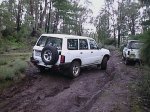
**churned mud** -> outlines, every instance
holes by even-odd
[[[121,59],[121,54],[116,51],[111,51],[111,57],[108,63],[108,69],[105,71],[100,70],[99,68],[93,67],[87,68],[83,68],[81,74],[78,78],[73,79],[67,78],[69,77],[64,76],[60,73],[46,71],[46,72],[41,74],[34,66],[29,64],[29,67],[26,72],[26,78],[11,87],[4,90],[0,95],[0,112],[118,112],[130,112],[130,107],[131,93],[129,87],[136,77],[136,75],[140,73],[137,67],[133,66],[128,66],[124,65]]]

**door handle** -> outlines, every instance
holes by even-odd
[[[93,51],[90,52],[93,53]]]
[[[83,54],[81,51],[80,54]]]

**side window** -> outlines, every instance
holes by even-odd
[[[98,47],[97,48],[97,44],[94,40],[90,40],[90,49],[97,49]]]
[[[39,46],[44,47],[48,37],[44,36],[42,36],[39,40],[37,44],[37,46]]]
[[[84,50],[88,49],[88,43],[86,39],[79,39],[79,48],[80,50]]]
[[[68,38],[67,43],[68,50],[78,50],[78,39],[69,39]]]

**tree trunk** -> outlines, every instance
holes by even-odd
[[[39,9],[38,11],[39,5],[39,0],[36,0],[35,3],[35,28],[36,32],[38,28],[38,24],[39,14]]]
[[[120,43],[121,37],[120,30],[121,32],[120,26],[118,26],[118,49],[120,47]]]
[[[56,20],[54,22],[53,31],[51,32],[56,33],[57,33],[58,28],[57,30],[57,28],[59,20],[59,9],[56,13]]]
[[[134,14],[131,18],[132,24],[131,35],[135,35],[135,23]]]
[[[116,29],[114,27],[113,35],[114,35],[115,46],[116,48]]]
[[[43,13],[42,10],[42,3],[41,5],[41,9],[40,22],[40,26],[38,27],[42,28],[43,24],[44,17],[45,17],[48,4],[47,0],[45,0],[45,5]]]
[[[50,26],[51,20],[51,16],[52,6],[51,8],[52,4],[51,0],[50,1],[49,14],[47,22],[48,23],[47,28],[47,32],[48,34],[51,28],[51,24]]]
[[[18,10],[16,22],[17,26],[17,32],[21,31],[20,30],[21,18],[21,2],[23,1],[19,0],[18,5]]]

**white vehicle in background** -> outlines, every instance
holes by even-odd
[[[138,40],[130,40],[126,43],[128,44],[124,47],[123,52],[123,59],[126,65],[130,63],[131,62],[139,62],[140,63],[141,62],[140,51],[141,48],[143,43]]]
[[[109,50],[101,48],[98,47],[96,41],[92,38],[80,36],[71,35],[57,34],[42,34],[33,48],[33,54],[32,52],[31,62],[35,65],[42,71],[46,68],[57,68],[62,71],[67,71],[71,77],[75,77],[79,76],[81,67],[83,67],[93,65],[101,66],[101,69],[105,70],[107,67],[107,61],[109,60],[110,54]]]

